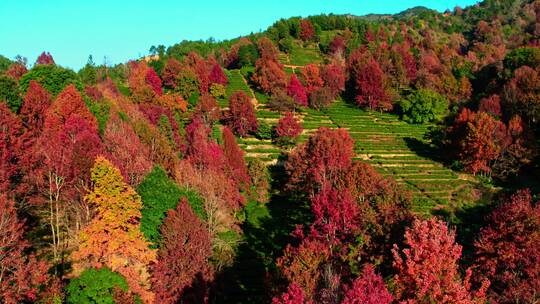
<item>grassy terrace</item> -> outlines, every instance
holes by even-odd
[[[226,74],[228,78],[228,84],[226,88],[226,98],[218,100],[220,107],[228,107],[228,99],[230,95],[237,91],[242,91],[246,92],[250,96],[252,96],[249,86],[245,82],[240,70],[226,70]]]
[[[372,165],[384,175],[391,176],[398,182],[413,192],[416,200],[415,208],[419,211],[428,211],[438,205],[444,205],[450,203],[452,196],[468,182],[458,178],[457,174],[432,159],[434,156],[422,138],[427,131],[429,126],[425,125],[412,125],[401,121],[394,115],[375,112],[369,112],[359,109],[354,106],[338,101],[325,111],[337,126],[348,129],[350,134],[355,140],[355,148],[358,158]]]
[[[420,212],[426,212],[439,205],[445,205],[451,203],[453,197],[469,182],[460,178],[456,173],[434,160],[435,156],[422,138],[428,130],[429,125],[416,125],[403,122],[397,116],[390,114],[366,111],[341,101],[336,101],[327,109],[323,111],[305,109],[297,115],[302,119],[304,131],[300,138],[300,142],[305,140],[320,127],[339,128],[346,128],[355,142],[356,158],[372,165],[383,175],[392,177],[400,184],[411,191],[415,198],[415,209]],[[282,151],[269,140],[261,140],[251,137],[238,139],[239,144],[246,153],[246,159],[257,158],[268,163],[276,161]],[[275,125],[280,115],[266,107],[267,96],[255,91],[255,95],[258,101],[257,116],[259,120],[263,120],[271,125]],[[230,82],[227,92],[234,91],[233,85],[244,90],[249,90],[238,71],[232,71],[233,78]]]

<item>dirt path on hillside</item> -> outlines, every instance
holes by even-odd
[[[257,110],[259,103],[253,90],[243,75],[240,72],[240,76],[241,76],[243,81],[249,89],[252,96],[251,102]]]

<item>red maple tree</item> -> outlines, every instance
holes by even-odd
[[[7,199],[6,194],[1,194],[0,199],[0,302],[8,304],[13,304],[25,302],[35,302],[43,287],[48,282],[48,277],[47,273],[49,266],[47,263],[37,260],[34,255],[27,255],[26,252],[30,246],[29,242],[25,240],[23,236],[24,230],[24,222],[17,219],[17,211],[14,205],[13,201]]]
[[[331,92],[334,98],[340,94],[345,88],[346,76],[344,67],[336,63],[329,63],[331,64],[324,65],[321,70],[321,76],[325,85]]]
[[[304,83],[306,90],[307,94],[310,94],[318,89],[320,89],[324,84],[323,80],[321,76],[320,70],[318,66],[314,64],[307,64],[301,71],[301,77]]]
[[[392,110],[393,106],[391,102],[390,97],[386,89],[386,77],[379,63],[364,49],[360,48],[355,51],[350,55],[348,64],[351,77],[354,82],[355,91],[356,95],[355,99],[358,105],[372,109],[387,111]]]
[[[299,105],[303,106],[307,106],[308,104],[308,97],[305,89],[301,82],[297,78],[296,74],[293,74],[290,78],[289,82],[287,86],[287,94],[293,98]]]
[[[156,294],[156,301],[167,304],[178,303],[182,298],[186,296],[185,291],[190,287],[198,287],[197,285],[204,285],[204,281],[210,281],[213,276],[213,270],[209,260],[212,255],[212,248],[211,239],[204,223],[196,216],[185,198],[182,198],[178,204],[175,210],[170,210],[161,227],[161,234],[163,238],[162,244],[158,252],[158,256],[157,261],[152,270],[153,275],[152,280],[153,289]]]
[[[244,157],[244,152],[240,149],[232,132],[228,127],[224,127],[222,131],[223,149],[224,154],[226,163],[228,168],[230,178],[236,181],[241,188],[246,189],[249,185],[250,181],[250,177],[248,174],[247,168]]]
[[[284,143],[291,143],[297,140],[303,130],[302,126],[298,120],[294,116],[293,112],[287,112],[284,116],[280,118],[275,128],[275,132],[279,142]]]
[[[223,70],[219,64],[216,63],[212,65],[211,73],[210,71],[209,79],[211,83],[215,83],[225,85],[229,82],[228,81],[227,77],[223,71]]]
[[[495,303],[533,303],[539,300],[540,296],[536,291],[540,290],[540,204],[534,204],[529,190],[520,190],[508,199],[489,215],[487,226],[481,230],[479,238],[475,243],[475,265],[480,275],[480,279],[489,279],[491,283],[488,296]]]
[[[480,100],[478,110],[481,112],[485,112],[492,115],[497,117],[502,115],[501,109],[501,105],[500,98],[499,96],[495,94],[487,98],[484,98]]]
[[[146,146],[142,144],[140,140],[128,123],[121,120],[118,116],[114,115],[108,123],[103,136],[106,151],[111,161],[121,172],[125,180],[129,185],[134,186],[138,185],[152,168],[153,164],[150,160],[150,152]]]
[[[168,88],[175,88],[176,86],[176,78],[182,69],[182,64],[177,60],[173,58],[169,58],[166,62],[161,74],[163,81],[163,85]]]
[[[5,74],[17,80],[19,80],[22,76],[28,72],[28,70],[25,65],[17,62],[12,64],[11,64],[7,70],[6,69]]]
[[[32,80],[30,81],[28,89],[23,99],[23,104],[20,110],[20,115],[26,128],[27,128],[28,132],[32,132],[33,136],[39,136],[44,126],[45,116],[47,110],[52,102],[50,93],[46,90],[37,82]]]
[[[281,91],[285,90],[287,85],[287,77],[282,65],[276,61],[272,60],[268,60],[262,57],[257,60],[255,66],[255,70],[251,78],[252,80],[263,92],[271,94],[276,94]]]
[[[215,142],[210,140],[209,138],[211,130],[204,124],[200,118],[195,117],[190,124],[186,126],[185,130],[186,148],[186,156],[187,160],[198,168],[206,168],[219,169],[223,168],[224,162],[224,156],[221,147]]]
[[[146,83],[151,87],[158,96],[162,95],[162,82],[161,80],[153,68],[149,67],[146,72],[145,79]]]
[[[36,64],[41,64],[45,65],[50,64],[55,64],[55,62],[52,56],[49,52],[45,52],[44,50],[38,57],[36,61]]]
[[[313,26],[310,20],[304,19],[303,18],[300,22],[300,31],[299,36],[303,41],[307,41],[312,40],[315,36],[315,31]]]
[[[328,182],[332,184],[338,183],[341,178],[351,165],[352,161],[354,141],[351,138],[346,130],[342,129],[332,130],[325,127],[321,127],[309,138],[307,142],[300,145],[291,152],[285,165],[285,169],[287,173],[289,180],[287,187],[289,190],[302,191],[308,194],[313,194],[317,191],[322,188],[322,185]]]
[[[394,266],[398,272],[394,277],[396,297],[401,303],[468,303],[483,303],[485,299],[485,291],[489,285],[489,281],[483,281],[480,289],[476,293],[470,290],[470,278],[472,273],[469,269],[464,279],[460,277],[458,261],[461,256],[462,247],[455,243],[455,231],[449,231],[445,222],[432,218],[428,220],[415,220],[411,228],[408,228],[405,234],[405,247],[401,250],[395,245],[393,251],[395,261]]]
[[[256,119],[254,107],[250,99],[246,93],[242,91],[238,91],[231,95],[229,102],[229,110],[227,114],[226,121],[230,127],[237,135],[242,136],[246,136],[248,133],[257,131],[258,126],[257,119]]]
[[[364,265],[361,276],[354,280],[349,289],[345,293],[344,298],[340,304],[389,304],[393,302],[393,297],[387,289],[381,276],[375,273],[375,268],[370,264]]]
[[[18,156],[22,154],[21,147],[21,137],[24,131],[22,123],[18,117],[9,109],[6,103],[0,103],[0,193],[6,193],[12,188],[12,179],[18,171]]]
[[[293,283],[288,286],[288,287],[287,291],[280,296],[278,297],[274,297],[272,300],[272,304],[308,304],[312,302],[306,302],[303,290],[297,285],[298,284]]]

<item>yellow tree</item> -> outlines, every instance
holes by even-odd
[[[125,182],[119,170],[103,157],[97,157],[91,173],[91,178],[93,185],[93,190],[85,198],[89,204],[95,207],[96,215],[90,224],[81,232],[79,249],[73,253],[74,270],[79,273],[84,269],[92,267],[99,268],[104,266],[123,275],[126,279],[131,290],[140,296],[145,303],[150,303],[154,302],[154,296],[150,289],[149,274],[147,268],[148,264],[156,260],[156,252],[150,249],[140,230],[140,224],[142,203],[139,195],[129,186]]]

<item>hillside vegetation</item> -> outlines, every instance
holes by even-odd
[[[19,55],[14,61],[0,55],[0,303],[271,303],[276,304],[343,303],[536,303],[540,301],[540,227],[538,138],[540,131],[540,2],[527,0],[498,1],[486,0],[474,6],[441,13],[419,6],[394,15],[322,15],[278,20],[265,31],[225,41],[183,41],[171,46],[151,46],[148,56],[112,66],[94,64],[91,55],[86,65],[77,72],[56,64],[52,55],[44,51],[32,65]]]

